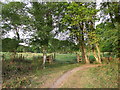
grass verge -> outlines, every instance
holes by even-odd
[[[77,73],[72,76],[71,76],[70,80],[67,81],[70,83],[66,83],[61,87],[64,88],[118,88],[118,64],[116,63],[108,63],[110,64],[105,64],[107,65],[92,68],[82,71],[78,71]]]

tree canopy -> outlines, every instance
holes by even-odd
[[[95,8],[97,7],[95,2],[58,2],[54,3],[46,2],[28,2],[30,3],[22,2],[9,2],[5,4],[3,3],[2,13],[3,43],[9,43],[6,41],[10,41],[10,45],[8,46],[3,46],[5,52],[7,48],[10,48],[9,46],[14,46],[15,48],[10,49],[14,49],[18,46],[18,41],[22,40],[20,34],[21,31],[26,32],[26,31],[34,33],[31,35],[29,35],[30,39],[28,39],[29,48],[30,46],[32,51],[33,48],[37,52],[43,52],[44,54],[48,52],[67,52],[78,51],[82,52],[82,59],[86,61],[86,63],[90,63],[88,56],[86,52],[94,51],[94,57],[99,58],[100,61],[100,51],[107,52],[113,52],[113,53],[118,55],[119,57],[118,44],[120,43],[119,36],[120,19],[119,14],[119,3],[117,2],[102,2],[99,9]],[[7,39],[9,38],[4,39],[5,34],[10,31],[11,31],[15,33],[16,37],[15,39]],[[60,33],[69,33],[64,37],[69,37],[64,40],[60,40],[60,36],[58,39],[58,36],[62,34]],[[95,26],[96,21],[98,22],[99,20],[103,20],[99,25]],[[22,46],[17,49],[21,51]],[[26,42],[27,40],[25,39],[22,41]],[[100,13],[98,18],[97,13]],[[7,51],[11,51],[13,50],[9,50]],[[105,17],[108,16],[107,18]]]

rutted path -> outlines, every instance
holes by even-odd
[[[77,67],[73,69],[68,71],[61,76],[54,82],[50,85],[50,88],[59,88],[63,85],[65,81],[69,79],[70,75],[71,76],[76,72],[80,70],[84,70],[88,68],[100,66],[103,64],[98,64],[94,65],[90,64],[85,64],[87,65],[83,65],[79,67]]]

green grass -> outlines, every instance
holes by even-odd
[[[112,64],[114,63],[110,64],[107,64],[107,65],[95,68],[93,68],[89,69],[86,73],[88,76],[86,77],[89,77],[90,81],[86,82],[88,83],[84,85],[86,89],[87,88],[118,88],[118,64]]]
[[[118,75],[120,71],[118,69],[118,63],[114,62],[110,62],[112,63],[106,64],[107,65],[91,68],[83,71],[79,71],[71,77],[71,80],[67,81],[70,83],[66,83],[61,87],[64,88],[72,88],[70,87],[79,88],[118,88]]]
[[[55,80],[56,79],[62,75],[64,74],[62,73],[66,73],[65,72],[72,69],[81,65],[82,64],[64,64],[60,63],[62,64],[58,63],[59,64],[53,63],[55,64],[50,65],[47,67],[45,68],[47,69],[39,70],[41,71],[37,70],[35,76],[33,76],[37,78],[35,79],[31,79],[34,81],[32,82],[30,87],[35,87],[39,88],[40,87],[44,87],[44,83],[48,83],[49,81],[50,84],[54,82]],[[50,88],[48,86],[44,88]]]
[[[56,61],[60,63],[76,63],[76,54],[57,54],[56,57]]]

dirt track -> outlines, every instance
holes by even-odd
[[[70,75],[71,76],[76,72],[80,70],[81,70],[81,71],[86,69],[89,68],[94,67],[101,66],[101,64],[94,65],[90,64],[85,64],[87,65],[83,65],[81,66],[68,71],[61,76],[54,82],[50,85],[50,88],[60,88],[64,83],[68,78],[69,80]]]

